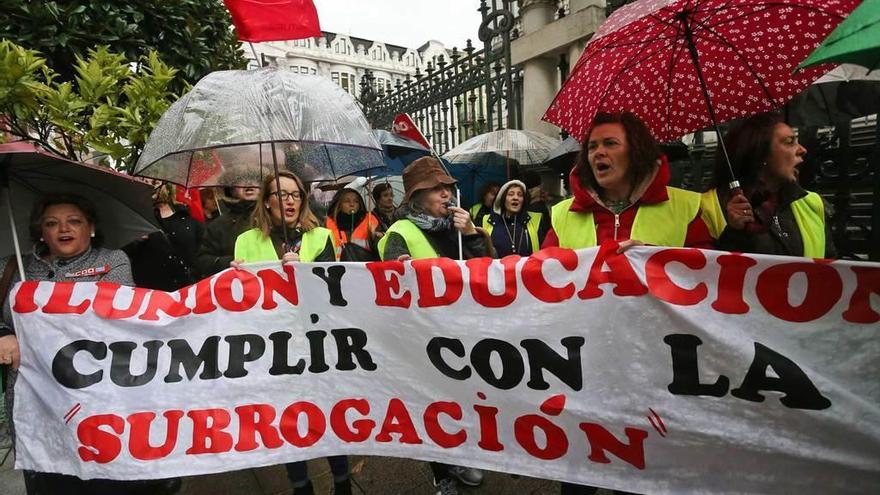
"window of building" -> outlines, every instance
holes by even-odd
[[[315,75],[317,73],[315,68],[312,68],[311,70],[311,74]]]
[[[300,69],[300,73],[304,74],[308,74],[309,72],[309,68],[305,66],[300,66],[299,69]]]
[[[290,69],[293,73],[299,73],[299,67],[297,66],[291,66]]]
[[[357,86],[356,81],[356,76],[353,74],[341,72],[331,72],[331,79],[335,84],[339,85],[342,89],[351,94],[356,94],[356,90]]]

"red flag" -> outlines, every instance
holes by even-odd
[[[239,40],[254,42],[293,40],[320,36],[321,32],[316,8],[312,0],[224,0],[237,31]]]
[[[432,148],[428,141],[416,126],[410,116],[405,113],[397,115],[394,120],[393,127],[393,132],[413,140],[431,150]]]
[[[176,196],[175,198],[177,202],[188,206],[190,216],[200,222],[205,223],[205,218],[199,190],[194,188],[192,189],[186,189],[178,185],[176,188]]]

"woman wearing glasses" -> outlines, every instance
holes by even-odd
[[[239,235],[235,243],[233,267],[243,263],[277,260],[285,262],[325,262],[336,261],[335,250],[331,232],[327,229],[319,226],[319,221],[309,208],[308,196],[301,180],[292,172],[280,171],[279,176],[281,203],[274,174],[270,174],[263,180],[252,219],[253,228]],[[290,245],[285,245],[282,222],[285,222]]]
[[[308,196],[300,178],[287,170],[279,173],[280,194],[279,195],[274,173],[266,177],[262,183],[252,218],[253,228],[239,235],[235,243],[233,267],[238,267],[240,263],[280,260],[284,262],[336,262],[335,247],[330,230],[319,226],[319,221],[309,208]],[[327,458],[334,478],[334,493],[340,495],[351,494],[349,466],[347,456],[332,456]],[[308,473],[306,460],[284,464],[296,495],[312,495],[314,491]],[[290,245],[286,245],[281,221],[285,222]]]

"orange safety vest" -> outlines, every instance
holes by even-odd
[[[340,230],[334,218],[330,216],[326,217],[326,228],[330,230],[333,236],[335,243],[335,252],[337,260],[340,260],[343,248],[346,243],[352,243],[366,250],[370,251],[370,233],[376,229],[379,225],[379,221],[373,214],[368,212],[364,218],[352,232],[350,240],[345,231]]]

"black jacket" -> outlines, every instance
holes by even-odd
[[[754,233],[747,230],[737,230],[727,227],[722,233],[717,242],[719,248],[728,251],[759,254],[794,256],[804,256],[804,248],[802,236],[791,207],[793,202],[807,195],[807,191],[795,183],[789,183],[781,188],[778,194],[778,202],[775,214],[770,220],[767,231],[760,233]],[[825,257],[830,259],[837,258],[837,252],[833,242],[831,231],[831,208],[826,202],[825,209]],[[727,211],[724,207],[729,199],[729,191],[718,189],[719,202],[722,206],[722,211]],[[760,205],[753,204],[752,208],[757,211]]]
[[[197,254],[195,263],[198,273],[203,277],[207,277],[219,272],[228,267],[233,258],[235,243],[238,236],[245,231],[251,229],[251,216],[255,203],[250,201],[241,201],[221,200],[222,214],[208,225],[202,242]]]
[[[199,276],[194,267],[196,255],[205,233],[205,226],[190,216],[187,206],[178,205],[172,215],[162,219],[157,210],[156,216],[162,229],[166,234],[177,255],[186,263],[195,276]]]

